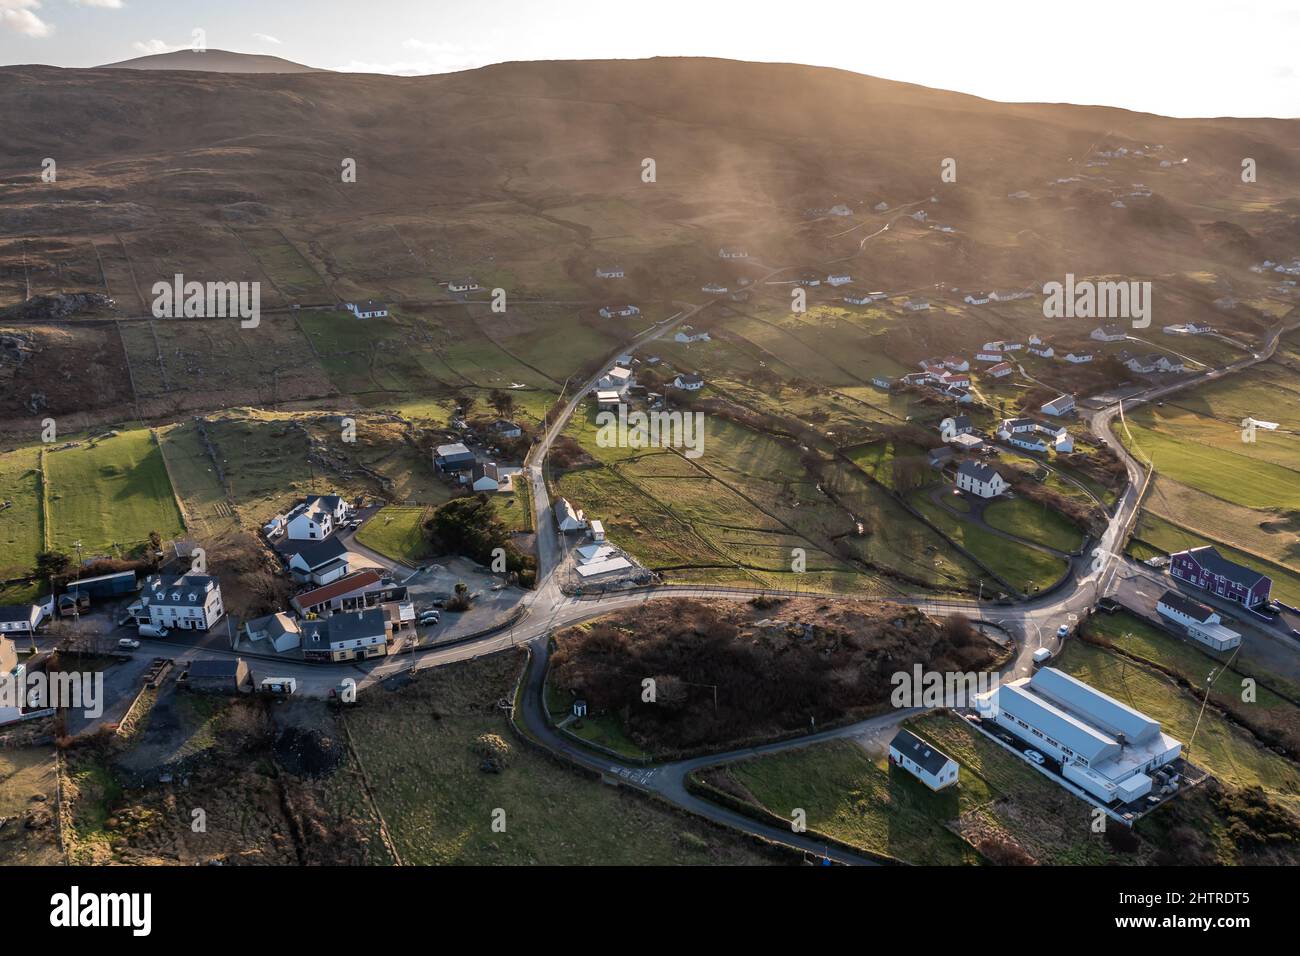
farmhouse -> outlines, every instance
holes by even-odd
[[[910,299],[903,303],[906,310],[914,312],[925,311],[930,309],[930,303],[926,300],[916,300]]]
[[[380,318],[389,316],[389,310],[383,302],[377,300],[369,299],[364,302],[350,302],[346,303],[347,310],[352,313],[359,319]]]
[[[1059,763],[1063,777],[1104,803],[1132,803],[1151,793],[1153,782],[1149,773],[1174,761],[1181,753],[1181,743],[1161,732],[1159,723],[1056,668],[1043,667],[1032,676],[1002,684],[996,689],[977,698],[979,712]]]
[[[901,728],[891,741],[888,750],[890,763],[906,770],[935,792],[958,783],[959,766],[954,760],[907,730]]]
[[[1156,610],[1161,617],[1178,625],[1192,638],[1218,651],[1228,650],[1237,647],[1241,642],[1241,635],[1225,626],[1219,613],[1208,606],[1190,599],[1176,591],[1168,590],[1157,601]]]
[[[1109,342],[1122,341],[1127,338],[1127,333],[1121,326],[1114,324],[1107,324],[1107,325],[1095,328],[1090,333],[1090,338],[1103,342]]]
[[[986,304],[990,301],[988,293],[981,292],[969,293],[964,296],[964,302],[968,304],[977,305]]]
[[[1083,364],[1092,362],[1094,357],[1092,353],[1086,352],[1076,353],[1072,351],[1064,355],[1064,360],[1073,364]]]
[[[462,293],[480,290],[480,287],[476,280],[470,277],[448,281],[448,288],[450,292],[457,293]]]
[[[475,455],[462,443],[454,443],[437,446],[435,453],[435,464],[441,471],[460,471],[469,469],[475,461]]]
[[[596,267],[595,274],[597,278],[613,279],[618,278],[623,278],[625,274],[622,266],[614,266],[610,267]]]
[[[1211,546],[1201,546],[1170,555],[1169,571],[1173,577],[1228,600],[1239,603],[1248,608],[1254,608],[1269,601],[1272,580],[1265,575],[1224,558]]]
[[[674,335],[674,341],[679,343],[688,344],[702,341],[706,342],[711,340],[709,333],[705,331],[698,331],[689,326],[685,326]]]
[[[347,516],[349,509],[347,502],[338,495],[312,496],[298,505],[285,516],[284,525],[286,536],[292,540],[318,540],[329,536]]]
[[[1005,479],[989,465],[972,461],[964,461],[958,466],[956,478],[957,487],[961,490],[969,492],[983,498],[991,498],[1003,494],[1009,487]]]
[[[555,516],[558,530],[563,533],[584,530],[589,526],[582,511],[574,508],[566,498],[560,498],[554,506]]]
[[[1042,358],[1050,358],[1055,355],[1053,347],[1044,343],[1031,345],[1027,348],[1029,353]]]
[[[674,379],[673,386],[681,390],[698,391],[703,387],[704,381],[699,375],[692,373],[684,373],[679,375]]]
[[[1156,360],[1157,356],[1151,355],[1144,356],[1132,356],[1127,358],[1124,363],[1129,370],[1139,373],[1150,373],[1155,372],[1157,367]]]
[[[40,606],[35,603],[25,605],[14,605],[0,606],[0,633],[19,633],[30,634],[34,633],[42,617],[42,611]]]
[[[1040,411],[1044,414],[1056,417],[1060,417],[1075,411],[1075,401],[1073,395],[1062,394],[1041,406]]]
[[[214,576],[190,574],[170,579],[155,574],[146,579],[139,599],[128,607],[128,612],[137,625],[147,624],[171,629],[192,630],[209,630],[224,614],[220,584]]]
[[[301,625],[303,657],[309,661],[343,661],[369,658],[386,655],[392,627],[386,612],[383,608],[371,608],[366,610],[342,612],[323,620],[306,621]]]
[[[621,317],[628,317],[635,316],[640,314],[640,309],[634,305],[628,304],[619,306],[604,306],[599,310],[599,314],[602,318]]]

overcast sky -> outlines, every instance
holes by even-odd
[[[1300,116],[1300,0],[1084,0],[984,0],[785,0],[221,0],[0,0],[0,63],[85,67],[190,46],[194,29],[204,29],[209,48],[271,54],[329,69],[407,74],[446,72],[512,60],[700,55],[824,65],[1002,100],[1104,104],[1179,116]]]

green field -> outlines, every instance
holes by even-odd
[[[429,506],[390,505],[383,508],[365,522],[356,534],[356,540],[365,546],[386,556],[410,565],[433,555],[420,524],[433,512]]]
[[[36,554],[43,550],[42,513],[39,466],[41,453],[34,447],[17,449],[0,455],[0,581],[24,575],[33,570]]]
[[[159,447],[147,429],[136,429],[46,454],[50,537],[53,548],[73,555],[78,539],[84,554],[108,553],[117,549],[128,550],[148,540],[151,530],[159,533],[165,542],[185,531]]]
[[[991,526],[1023,538],[1067,553],[1076,550],[1081,546],[1083,539],[1082,532],[1055,510],[1022,498],[995,501],[987,506],[983,514],[985,521]]]

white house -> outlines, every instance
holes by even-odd
[[[369,299],[364,302],[346,302],[346,309],[360,319],[386,317],[390,314],[387,306],[381,301]]]
[[[1129,804],[1140,800],[1154,789],[1150,774],[1180,757],[1182,743],[1163,733],[1158,722],[1056,668],[1043,667],[1030,677],[1010,681],[976,699],[979,713],[1061,765],[1061,776],[1105,804]]]
[[[1187,597],[1176,591],[1168,590],[1158,599],[1156,610],[1161,617],[1180,625],[1190,637],[1219,651],[1232,649],[1241,643],[1241,635],[1223,625],[1220,614],[1208,606]]]
[[[968,304],[977,305],[986,304],[990,301],[988,293],[982,292],[970,293],[964,296],[964,302]]]
[[[1033,419],[1025,418],[1010,418],[1002,420],[999,424],[997,432],[999,437],[1007,438],[1013,435],[1031,433],[1037,430],[1037,424]]]
[[[725,294],[729,291],[728,287],[715,282],[710,282],[703,285],[701,291],[707,294],[712,294],[716,295]]]
[[[633,376],[631,370],[621,366],[614,366],[600,378],[597,384],[597,390],[612,390],[623,396],[633,382]]]
[[[449,281],[448,286],[449,291],[455,293],[462,293],[476,291],[480,289],[480,285],[471,276],[466,278]]]
[[[128,612],[137,625],[149,624],[170,629],[193,630],[207,630],[220,620],[224,613],[219,583],[214,576],[190,574],[168,579],[156,574],[145,579],[139,598],[129,606]]]
[[[311,541],[282,548],[281,554],[294,577],[300,581],[309,581],[318,585],[325,585],[348,574],[350,569],[348,548],[335,535],[322,541]]]
[[[574,508],[566,498],[559,498],[554,507],[557,526],[560,532],[564,533],[586,529],[588,524],[582,511]]]
[[[623,278],[625,274],[624,269],[620,266],[615,266],[611,267],[596,267],[595,274],[597,278],[612,279]]]
[[[1005,479],[989,465],[972,461],[964,461],[959,465],[956,475],[956,484],[959,489],[976,495],[983,498],[991,498],[1002,494],[1010,487]]]
[[[838,203],[829,208],[827,212],[831,215],[839,217],[846,217],[852,214],[851,210],[846,204]]]
[[[674,341],[679,343],[688,344],[699,342],[706,342],[711,341],[711,337],[707,331],[698,331],[688,326],[675,333],[674,337]]]
[[[930,309],[930,303],[925,300],[917,300],[909,299],[903,304],[906,310],[914,312],[925,311]]]
[[[1057,417],[1061,417],[1074,411],[1076,406],[1073,395],[1062,394],[1041,406],[1040,411],[1044,414]]]
[[[1028,353],[1044,358],[1051,358],[1055,355],[1053,347],[1045,343],[1031,345],[1028,349]]]
[[[1003,355],[1000,349],[996,349],[984,348],[977,352],[975,356],[976,360],[982,362],[995,363],[999,363],[1003,361]]]
[[[719,251],[719,258],[724,259],[740,259],[747,258],[749,254],[746,250],[739,248],[734,248],[722,247]]]
[[[827,276],[827,283],[832,286],[836,287],[847,284],[852,281],[851,277],[847,274],[832,274]]]
[[[634,305],[629,304],[620,306],[604,306],[599,310],[599,314],[602,318],[621,317],[632,317],[640,314],[640,309]]]
[[[1126,367],[1132,371],[1138,373],[1152,373],[1156,371],[1157,367],[1157,356],[1151,355],[1145,355],[1143,356],[1131,356],[1125,362]]]
[[[1012,435],[1005,440],[1011,445],[1029,451],[1042,453],[1047,451],[1048,446],[1042,439],[1034,435],[1027,436],[1017,435]]]
[[[683,390],[696,391],[701,389],[704,385],[704,381],[699,375],[692,373],[684,373],[678,375],[674,380],[673,387]]]
[[[1032,293],[1024,290],[1018,291],[992,291],[989,296],[991,301],[1000,302],[1014,301],[1031,297]]]
[[[476,465],[471,470],[469,478],[470,487],[475,491],[492,492],[499,490],[501,482],[496,464],[492,461]]]
[[[309,497],[285,515],[283,524],[287,538],[293,540],[320,540],[329,536],[347,517],[350,507],[342,497],[337,495],[323,495]]]
[[[1109,342],[1122,341],[1127,338],[1127,333],[1121,326],[1114,324],[1107,324],[1107,325],[1095,328],[1090,333],[1090,338],[1103,342]]]
[[[993,378],[1003,378],[1009,375],[1014,371],[1014,367],[1008,362],[1002,362],[992,366],[985,371],[985,374]]]
[[[906,729],[900,729],[891,741],[888,750],[890,763],[906,770],[934,791],[938,791],[958,783],[959,765],[951,758]]]
[[[1077,353],[1072,351],[1063,356],[1065,361],[1074,364],[1083,364],[1092,362],[1094,357],[1092,353],[1086,352]]]
[[[1059,454],[1071,454],[1074,450],[1074,445],[1073,440],[1068,431],[1056,435],[1053,441],[1054,450]]]
[[[950,370],[958,372],[967,372],[970,368],[970,362],[960,356],[948,356],[943,361],[943,365]]]
[[[301,643],[301,633],[297,621],[286,613],[281,612],[246,622],[244,626],[245,636],[251,641],[267,640],[274,652],[281,653],[298,648]]]
[[[504,419],[499,419],[493,423],[493,428],[502,438],[509,439],[518,438],[522,436],[522,429],[517,423]]]

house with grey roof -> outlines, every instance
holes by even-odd
[[[938,791],[958,783],[959,769],[957,762],[929,743],[906,729],[900,729],[888,746],[889,762],[904,769],[934,791]]]
[[[128,613],[135,624],[183,630],[208,630],[225,614],[219,582],[214,576],[189,574],[169,579],[155,573],[146,579],[138,599],[129,606]]]

